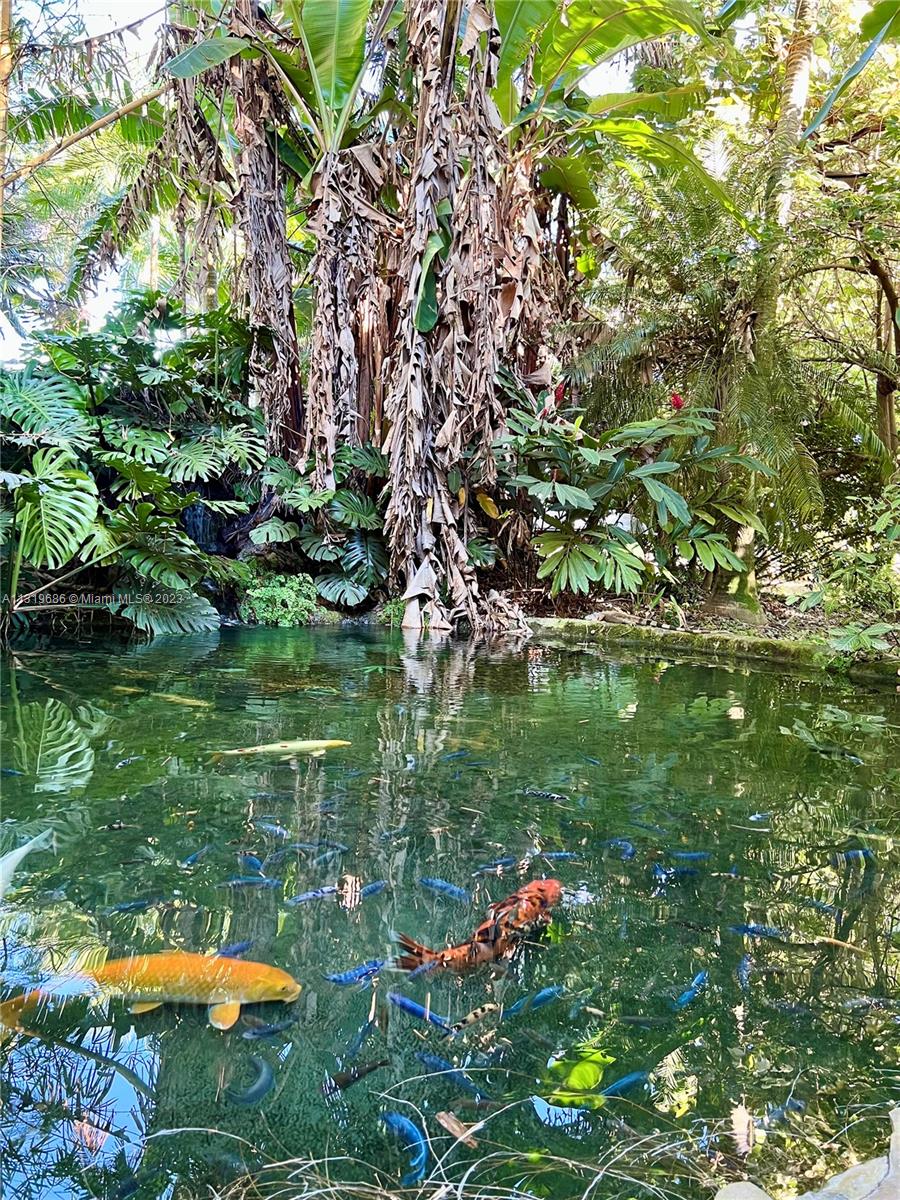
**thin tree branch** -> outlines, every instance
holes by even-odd
[[[83,129],[61,138],[49,148],[0,179],[0,190],[13,182],[28,175],[71,146],[114,123],[126,115],[147,104],[167,91],[172,85],[171,80],[110,112]]]

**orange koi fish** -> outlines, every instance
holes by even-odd
[[[394,960],[394,967],[410,971],[433,964],[435,969],[465,970],[498,960],[509,954],[529,933],[540,929],[550,923],[550,909],[560,901],[562,889],[557,879],[531,881],[506,898],[490,906],[487,919],[479,926],[469,940],[440,951],[423,946],[404,934],[396,934],[396,940],[403,953]]]
[[[292,1002],[298,998],[302,986],[287,973],[269,965],[238,959],[174,951],[115,959],[85,974],[107,994],[124,998],[129,1004],[131,1013],[149,1012],[167,1002],[209,1005],[209,1020],[214,1027],[224,1030],[231,1028],[239,1017],[242,1004],[272,1001]],[[38,990],[26,993],[0,1005],[0,1024],[20,1028],[22,1011],[34,1009],[41,1001],[50,999],[49,993]]]

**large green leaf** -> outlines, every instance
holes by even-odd
[[[312,59],[312,67],[318,79],[318,88],[326,104],[334,111],[340,111],[346,102],[364,61],[366,28],[372,0],[292,0],[286,6],[294,24],[295,33],[302,35]]]
[[[871,39],[862,54],[846,71],[829,95],[802,136],[808,137],[819,128],[830,112],[834,104],[852,82],[864,69],[882,44],[886,41],[900,38],[900,3],[896,0],[880,0],[862,19],[860,29],[862,35]]]
[[[0,388],[0,417],[15,424],[31,439],[61,445],[86,446],[93,440],[95,423],[85,413],[83,396],[80,388],[64,375],[46,379],[33,376],[26,372],[21,374],[7,373]]]
[[[575,155],[568,155],[550,159],[540,174],[540,183],[548,189],[567,195],[580,210],[587,210],[596,207],[596,199],[590,172],[583,159]]]
[[[587,111],[596,116],[612,113],[625,114],[650,114],[658,116],[667,122],[677,121],[704,102],[708,94],[707,88],[702,84],[691,84],[657,92],[639,92],[611,93],[599,96],[590,102]]]
[[[17,527],[25,560],[35,566],[61,567],[73,557],[93,526],[98,510],[98,499],[96,486],[91,476],[73,467],[73,456],[63,448],[37,450],[32,461],[31,481],[16,490]]]
[[[684,0],[573,0],[550,23],[544,32],[536,62],[538,80],[550,93],[558,83],[569,84],[582,72],[641,42],[677,32],[704,34],[702,13]]]
[[[175,78],[186,79],[197,75],[209,68],[220,64],[251,45],[246,39],[228,36],[221,36],[207,39],[189,47],[162,65],[161,70]]]
[[[534,39],[535,33],[543,28],[554,15],[557,8],[557,0],[501,0],[495,7],[496,19],[501,37],[501,44],[498,71],[498,79],[508,78],[523,65]]]
[[[209,601],[184,590],[183,592],[162,592],[155,596],[145,596],[136,601],[129,595],[113,597],[106,606],[150,635],[171,634],[191,634],[209,632],[218,628],[220,619],[218,613]]]
[[[345,576],[336,574],[318,576],[316,580],[316,589],[322,597],[330,602],[346,607],[355,607],[365,600],[368,595],[369,589],[364,584],[358,583]]]
[[[70,792],[73,788],[86,786],[91,778],[94,766],[94,753],[79,717],[97,711],[88,709],[74,711],[63,701],[53,697],[27,704],[12,712],[8,732],[12,760],[17,770],[33,778],[33,791],[41,793]]]
[[[255,544],[260,545],[289,541],[299,534],[299,526],[294,522],[286,521],[279,517],[274,516],[254,528],[250,533],[250,538]]]

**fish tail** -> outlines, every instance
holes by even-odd
[[[404,971],[411,971],[435,961],[439,956],[435,951],[415,941],[403,933],[393,933],[393,939],[403,953],[395,957],[393,966]]]

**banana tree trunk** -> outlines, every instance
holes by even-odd
[[[284,180],[271,127],[277,119],[278,87],[271,81],[265,58],[245,59],[233,58],[229,79],[235,105],[234,128],[238,144],[236,212],[244,243],[244,276],[253,341],[250,363],[251,378],[265,418],[269,451],[296,460],[301,446],[303,414],[299,353],[293,302],[293,278],[285,225]],[[255,0],[235,0],[231,31],[238,36],[255,33],[257,22]]]
[[[0,252],[3,246],[4,184],[2,177],[6,171],[7,140],[9,101],[9,81],[12,73],[14,60],[11,39],[11,0],[0,0]]]

